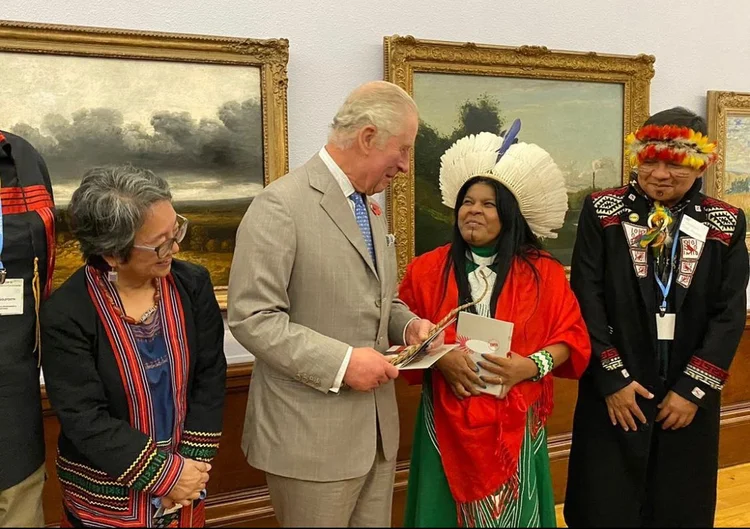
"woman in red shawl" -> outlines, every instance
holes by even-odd
[[[555,527],[555,515],[545,427],[552,408],[553,375],[577,379],[587,367],[590,355],[590,343],[582,316],[561,264],[542,249],[539,237],[554,237],[552,230],[561,228],[568,205],[563,176],[548,154],[536,145],[514,142],[518,121],[504,138],[487,132],[461,139],[441,158],[440,184],[445,204],[456,209],[453,242],[416,258],[408,267],[400,288],[400,296],[418,316],[437,322],[458,305],[481,298],[488,280],[490,292],[470,311],[515,324],[509,356],[488,354],[477,364],[493,374],[483,377],[464,349],[458,348],[445,355],[423,377],[422,401],[417,417],[409,481],[405,525],[415,527]],[[503,399],[479,392],[478,387],[502,383],[507,394]],[[445,343],[456,343],[455,326],[446,331]]]

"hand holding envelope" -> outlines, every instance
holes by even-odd
[[[467,312],[463,312],[459,314],[457,329],[457,339],[461,345],[478,369],[478,375],[485,387],[479,387],[478,391],[503,398],[513,385],[508,383],[515,380],[516,367],[520,363],[509,360],[509,355],[514,325],[512,323],[492,318],[488,318]]]

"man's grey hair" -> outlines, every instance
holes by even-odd
[[[83,177],[80,185],[73,194],[68,210],[70,215],[73,234],[79,242],[84,259],[88,260],[92,256],[110,256],[126,261],[132,250],[136,233],[144,223],[148,210],[154,203],[172,198],[168,183],[162,178],[148,170],[128,165],[97,167],[89,170]]]
[[[360,130],[367,126],[373,126],[377,129],[376,144],[381,147],[393,136],[399,134],[403,129],[406,120],[409,116],[418,114],[417,105],[409,94],[401,88],[392,83],[384,81],[373,81],[360,86],[349,95],[332,121],[329,142],[341,149],[346,149],[351,146]]]

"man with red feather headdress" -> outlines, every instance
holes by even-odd
[[[701,193],[702,174],[715,159],[715,144],[708,140],[705,120],[684,108],[674,108],[652,115],[641,128],[627,138],[630,161],[636,169],[629,186],[592,193],[585,201],[580,217],[572,264],[571,285],[578,297],[592,343],[592,360],[580,382],[574,422],[564,519],[570,527],[713,527],[715,509],[721,392],[745,325],[749,256],[745,245],[746,219],[742,210]]]

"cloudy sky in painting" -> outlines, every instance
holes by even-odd
[[[414,77],[414,96],[419,108],[421,119],[444,135],[449,135],[458,124],[458,108],[467,99],[474,100],[486,93],[497,99],[507,128],[515,118],[521,119],[522,125],[519,137],[521,141],[537,143],[551,154],[554,160],[561,166],[572,163],[586,175],[590,174],[592,161],[607,157],[612,158],[616,168],[622,167],[623,131],[623,86],[615,83],[597,83],[448,74],[416,73]],[[584,183],[569,181],[574,187]],[[607,185],[618,185],[614,182],[601,182]]]
[[[120,109],[126,122],[148,123],[154,109],[179,112],[188,111],[196,119],[215,118],[216,108],[227,101],[259,97],[259,70],[255,68],[209,64],[189,64],[178,62],[69,57],[15,53],[2,53],[2,91],[13,96],[0,99],[0,115],[4,124],[22,122],[38,128],[47,113],[57,113],[68,116],[83,107],[89,108],[106,107]]]
[[[255,195],[262,187],[262,134],[259,69],[250,67],[177,62],[77,57],[15,53],[7,53],[2,57],[3,97],[0,101],[0,127],[23,136],[41,151],[51,171],[56,198],[62,204],[66,203],[86,169],[94,165],[129,161],[152,169],[168,178],[177,200],[223,199]]]

